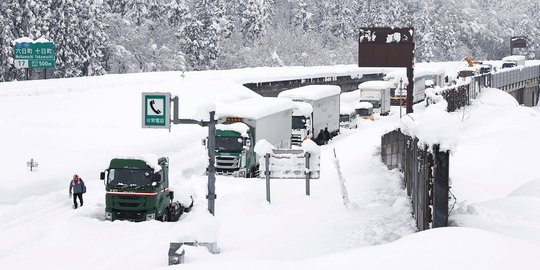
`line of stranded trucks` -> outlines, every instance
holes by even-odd
[[[315,139],[319,132],[326,129],[333,136],[339,135],[340,127],[349,128],[356,128],[356,115],[368,119],[373,119],[373,113],[387,114],[390,106],[380,100],[385,97],[383,91],[366,89],[366,100],[355,99],[358,105],[354,114],[340,112],[340,87],[333,85],[311,85],[281,92],[277,98],[267,97],[247,99],[221,106],[218,110],[219,117],[216,126],[215,165],[217,173],[243,177],[259,177],[259,158],[254,150],[255,143],[263,139],[280,149],[300,146],[304,140]],[[175,192],[169,189],[169,160],[165,157],[158,158],[152,155],[144,155],[129,157],[118,157],[111,160],[108,167],[99,176],[104,181],[106,192],[105,216],[106,220],[144,221],[149,220],[178,221],[182,214],[192,210],[194,194],[182,190]]]

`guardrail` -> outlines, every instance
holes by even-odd
[[[464,81],[458,81],[458,84],[444,87],[438,90],[438,94],[442,96],[448,103],[447,111],[451,112],[455,111],[464,106],[470,105],[470,99],[476,99],[482,88],[487,87],[498,88],[511,94],[517,99],[519,103],[531,106],[536,105],[539,99],[540,87],[540,65],[529,66],[504,69],[491,73],[465,78]],[[427,96],[427,104],[434,103],[429,100],[434,97]],[[515,93],[519,91],[528,91],[527,93]],[[529,97],[529,92],[532,94]]]

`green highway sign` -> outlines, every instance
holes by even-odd
[[[16,68],[54,68],[55,62],[55,58],[54,43],[50,42],[15,42],[13,45],[13,49],[14,63]]]
[[[142,128],[163,128],[170,129],[170,93],[142,93]]]

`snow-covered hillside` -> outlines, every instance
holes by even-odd
[[[311,182],[311,196],[305,196],[304,180],[272,180],[272,204],[266,203],[264,180],[218,176],[216,186],[217,199],[215,217],[206,212],[206,150],[200,141],[208,134],[205,128],[193,125],[174,125],[170,131],[141,129],[141,92],[170,92],[180,97],[182,118],[195,115],[199,104],[214,102],[217,106],[257,95],[235,82],[222,79],[234,73],[238,79],[246,70],[229,71],[227,76],[204,76],[199,73],[188,73],[184,80],[177,72],[151,73],[7,83],[0,84],[0,172],[0,264],[3,269],[147,269],[166,268],[169,241],[216,241],[221,253],[213,256],[204,247],[186,247],[186,265],[169,268],[206,269],[430,269],[434,267],[445,269],[539,269],[540,265],[537,255],[540,249],[540,173],[536,168],[535,156],[540,150],[535,138],[540,132],[540,109],[516,106],[508,95],[497,90],[486,90],[472,106],[451,114],[460,124],[450,162],[451,186],[457,202],[451,214],[451,227],[416,233],[408,196],[403,189],[399,171],[388,171],[381,161],[379,152],[380,136],[400,125],[399,108],[393,108],[391,114],[376,121],[360,121],[356,130],[344,130],[327,145],[321,147],[321,178]],[[195,208],[177,223],[105,221],[104,185],[98,176],[113,156],[149,153],[169,157],[173,190],[194,189],[197,195]],[[68,197],[68,183],[75,172],[82,177],[88,187],[84,207],[74,210]],[[358,207],[346,210],[341,197],[337,172],[334,165],[334,148],[351,198]],[[32,158],[40,164],[32,173],[25,163]],[[414,107],[420,117],[426,110],[421,103]]]

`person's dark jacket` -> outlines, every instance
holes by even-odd
[[[317,140],[315,140],[318,145],[322,145],[326,144],[327,141],[324,134],[324,131],[321,129],[316,139]]]
[[[73,189],[73,193],[84,193],[86,192],[86,188],[84,183],[82,179],[79,179],[79,181],[73,181],[75,180],[70,181],[69,189],[69,193],[71,194]]]
[[[328,128],[325,128],[324,133],[325,138],[326,142],[327,142],[332,139],[332,138],[328,130]]]

